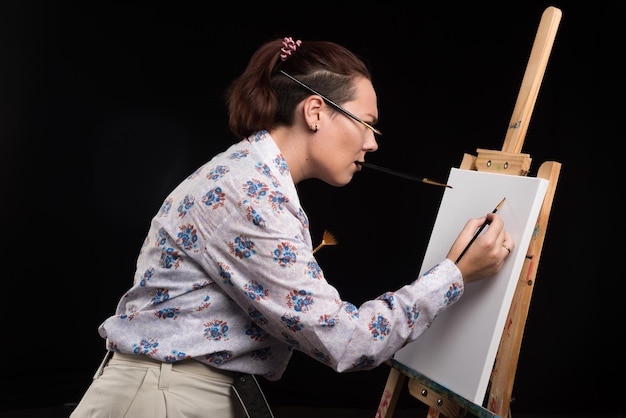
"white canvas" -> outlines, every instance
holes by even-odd
[[[447,183],[453,187],[445,190],[421,268],[421,274],[444,258],[452,244],[468,219],[482,216],[492,211],[505,196],[506,200],[498,212],[516,243],[515,247],[497,276],[466,285],[465,292],[460,300],[441,314],[423,335],[397,352],[394,358],[407,367],[420,373],[437,383],[477,405],[481,405],[485,396],[500,340],[518,280],[548,185],[548,180],[538,178],[488,173],[452,168]]]

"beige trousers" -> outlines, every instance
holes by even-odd
[[[170,364],[152,360],[147,357],[115,353],[111,358],[107,355],[95,375],[94,379],[81,400],[69,418],[233,418],[244,418],[246,414],[231,386],[234,380],[234,373],[212,368],[194,360],[186,360]]]

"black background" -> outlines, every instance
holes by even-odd
[[[9,1],[0,5],[0,127],[2,182],[3,329],[1,406],[3,410],[51,406],[78,401],[105,351],[97,325],[113,312],[119,297],[131,285],[135,259],[151,218],[170,189],[206,160],[233,142],[227,130],[223,92],[230,80],[242,71],[254,49],[273,37],[334,40],[347,46],[371,64],[379,101],[381,137],[378,150],[368,161],[430,178],[445,180],[451,167],[458,167],[464,153],[475,154],[476,148],[501,149],[541,15],[552,4],[564,12],[522,151],[532,156],[531,176],[545,160],[562,164],[521,351],[513,394],[512,413],[622,414],[624,266],[623,137],[624,105],[624,2],[613,1],[547,3],[530,1],[417,4],[309,3],[193,5],[189,3],[89,2],[80,3]],[[298,185],[316,243],[326,228],[336,235],[340,243],[318,253],[328,279],[355,305],[412,280],[417,275],[443,190],[365,170],[346,187],[334,188],[313,180]],[[281,382],[263,382],[272,404],[376,408],[388,373],[387,365],[368,372],[338,374],[297,353]],[[398,407],[418,403],[405,393]]]

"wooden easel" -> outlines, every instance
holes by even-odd
[[[492,372],[485,406],[476,405],[393,360],[388,362],[391,368],[375,418],[391,418],[405,380],[409,377],[408,388],[411,395],[429,406],[428,417],[461,417],[469,413],[481,417],[510,417],[510,404],[523,333],[526,321],[538,266],[561,165],[557,162],[544,162],[538,170],[537,177],[549,180],[549,184],[520,275],[501,339]],[[477,148],[477,156],[465,154],[459,168],[463,169],[523,176],[528,174],[531,161],[530,155],[521,152],[529,123],[562,14],[560,8],[548,7],[543,13],[502,149],[498,151]]]

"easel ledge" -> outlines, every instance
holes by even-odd
[[[457,394],[445,387],[433,381],[420,373],[393,359],[387,363],[393,368],[400,372],[402,375],[410,378],[409,385],[409,391],[413,397],[420,398],[434,402],[443,414],[447,416],[458,416],[464,412],[468,412],[479,418],[501,418],[501,416],[497,415],[490,411]],[[418,387],[411,382],[418,382],[422,385]],[[417,389],[417,393],[413,392]]]

